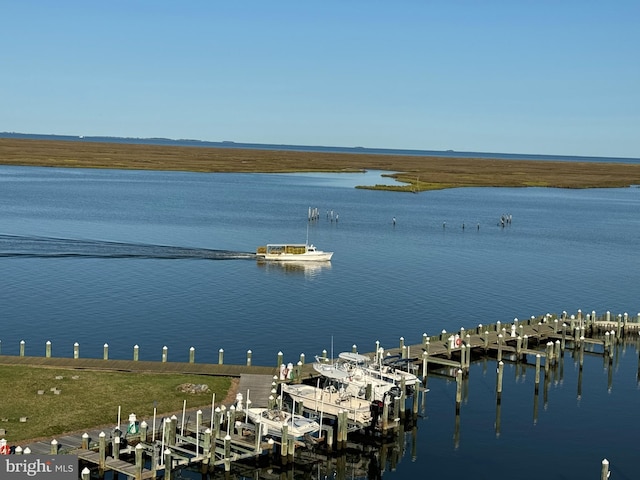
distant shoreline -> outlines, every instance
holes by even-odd
[[[364,185],[360,188],[408,192],[463,187],[527,187],[594,188],[627,187],[640,184],[640,164],[607,162],[577,161],[510,160],[506,159],[388,154],[346,153],[322,151],[271,150],[213,147],[201,147],[149,144],[0,138],[0,165],[76,168],[132,169],[141,170],[247,173],[340,172],[361,172],[365,170],[381,170],[407,185]]]

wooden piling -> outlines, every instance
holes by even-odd
[[[78,359],[80,355],[79,352],[79,343],[75,342],[77,343],[74,343],[73,356],[74,359]]]
[[[25,355],[25,341],[23,340],[21,340],[19,345],[19,355],[20,357],[24,357]]]
[[[133,348],[133,361],[138,361],[139,359],[139,347],[136,343]]]
[[[109,356],[108,352],[109,350],[109,346],[106,342],[103,346],[103,360],[108,360]]]
[[[539,389],[540,377],[541,359],[541,355],[537,353],[536,357],[535,376],[535,392],[537,396]]]
[[[172,453],[170,449],[166,448],[163,453],[164,453],[164,480],[173,480],[173,464]]]
[[[195,347],[191,346],[189,352],[189,363],[193,364],[194,362],[195,364]]]
[[[99,462],[98,464],[100,472],[104,471],[106,462],[106,435],[104,431],[99,434]]]
[[[45,347],[45,354],[46,358],[50,358],[51,357],[51,353],[52,345],[50,341],[47,341]]]
[[[168,361],[168,348],[167,346],[163,346],[162,351],[162,362],[164,363]]]
[[[81,472],[81,480],[90,480],[91,476],[91,472],[89,468],[87,467],[85,467]]]
[[[501,401],[501,399],[503,382],[504,362],[500,361],[499,363],[498,361],[497,376],[497,383],[496,387],[497,401],[499,405]]]
[[[602,460],[601,469],[601,480],[608,480],[609,476],[609,463],[607,459],[606,458]]]
[[[136,479],[142,479],[142,472],[144,467],[143,448],[142,444],[138,443],[135,448],[135,467]]]
[[[460,414],[461,401],[462,397],[462,370],[460,369],[459,368],[456,374],[456,415]]]
[[[224,364],[224,349],[220,348],[218,353],[218,364],[220,365]]]

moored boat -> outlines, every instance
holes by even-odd
[[[320,427],[319,423],[312,419],[288,412],[281,409],[255,408],[247,408],[246,411],[247,418],[256,426],[261,425],[263,436],[269,435],[278,438],[282,437],[283,428],[286,424],[287,430],[287,437],[300,440],[306,435],[311,435],[320,431]]]
[[[362,398],[358,398],[349,394],[344,390],[334,387],[333,385],[322,388],[304,384],[282,384],[282,390],[293,400],[298,403],[302,403],[306,409],[317,413],[337,417],[340,412],[346,411],[348,420],[351,425],[361,428],[370,426],[372,419],[372,403]]]

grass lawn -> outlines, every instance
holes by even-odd
[[[115,426],[117,422],[118,407],[121,406],[121,422],[126,423],[130,413],[135,413],[139,419],[152,417],[155,402],[158,415],[182,411],[184,399],[188,408],[210,406],[214,391],[217,405],[224,400],[232,386],[232,379],[228,377],[170,374],[154,374],[57,369],[22,366],[0,366],[0,391],[3,395],[0,411],[0,428],[6,430],[5,438],[11,446],[39,438],[53,438],[61,434],[95,428],[102,425]],[[178,386],[186,383],[205,384],[212,390],[208,393],[183,393]],[[26,422],[19,421],[26,416]]]

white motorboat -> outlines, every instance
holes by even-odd
[[[355,353],[346,352],[339,354],[339,358],[348,363],[359,365],[370,375],[381,380],[392,383],[400,387],[403,381],[408,393],[412,393],[418,385],[422,383],[418,376],[410,372],[407,368],[414,359],[404,359],[399,355],[384,357],[382,348],[376,357],[375,361],[371,361],[369,357]]]
[[[319,423],[312,419],[288,412],[281,409],[255,408],[246,408],[246,417],[256,426],[261,425],[261,431],[263,436],[269,435],[278,438],[282,437],[283,426],[287,425],[287,434],[288,438],[301,439],[308,434],[313,434],[320,431],[320,427]]]
[[[327,252],[317,249],[313,244],[303,243],[283,243],[279,244],[268,244],[265,246],[259,246],[256,251],[256,256],[261,260],[278,261],[313,262],[327,262],[331,260],[333,252]]]
[[[303,403],[306,409],[336,418],[341,411],[346,411],[349,423],[358,427],[366,427],[370,426],[372,419],[372,412],[371,403],[363,398],[358,398],[351,395],[344,390],[334,387],[333,385],[322,388],[304,384],[282,384],[282,390],[296,402]]]
[[[350,362],[325,363],[321,359],[317,358],[313,365],[314,370],[323,376],[344,389],[346,393],[354,397],[371,401],[376,400],[384,403],[388,398],[400,396],[400,389],[395,384],[370,375],[365,364]]]

